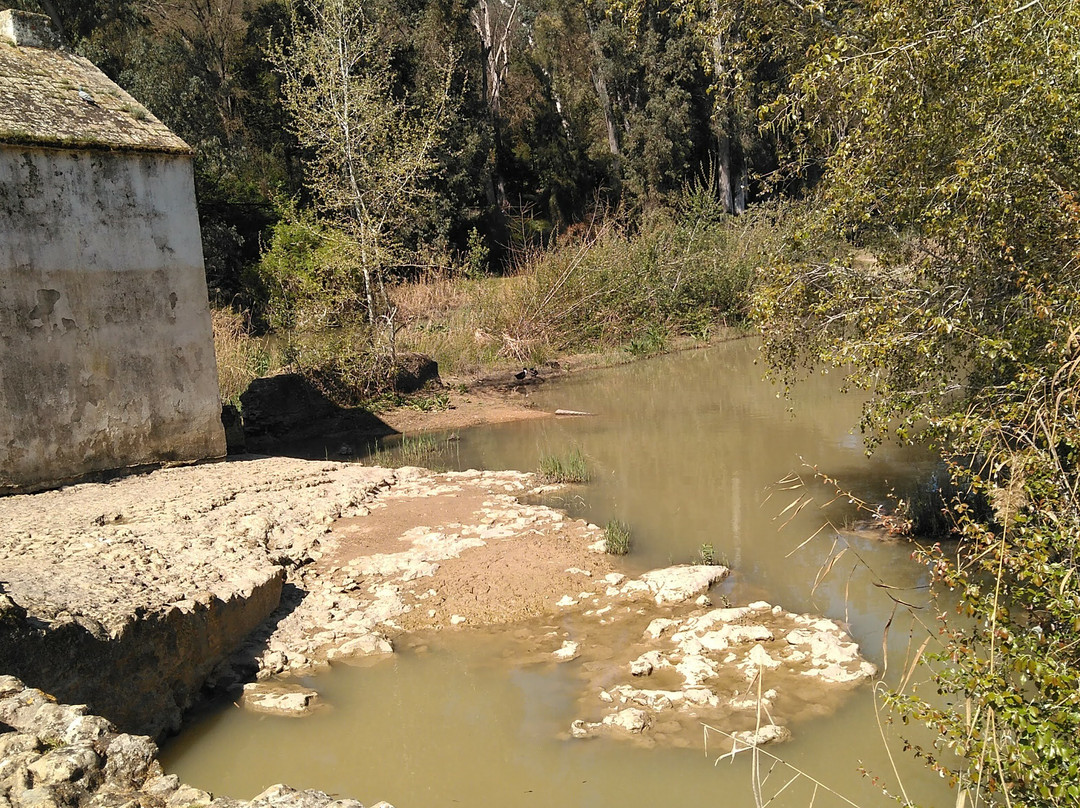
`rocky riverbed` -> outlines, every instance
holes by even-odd
[[[181,783],[176,776],[164,773],[157,759],[157,747],[150,738],[121,733],[108,720],[88,714],[85,706],[58,705],[51,696],[10,676],[0,676],[0,805],[4,808],[73,808],[80,805],[95,808],[187,808],[191,806],[211,806],[215,808],[364,808],[357,800],[336,799],[316,790],[300,791],[281,784],[273,785],[249,801],[215,797],[204,791]],[[371,807],[393,808],[385,802]]]
[[[582,673],[580,719],[565,729],[568,736],[583,738],[603,734],[644,743],[679,743],[687,726],[716,725],[748,744],[784,739],[792,721],[831,710],[851,687],[874,674],[846,633],[837,623],[760,602],[742,606],[711,602],[710,588],[730,573],[721,566],[678,566],[634,576],[615,570],[598,527],[535,503],[547,488],[533,475],[516,472],[436,472],[279,458],[251,458],[165,470],[115,481],[0,499],[0,674],[12,674],[67,703],[87,704],[77,715],[102,715],[126,731],[156,735],[176,729],[185,711],[208,691],[230,689],[247,708],[300,716],[319,705],[319,696],[292,677],[343,659],[392,652],[395,640],[408,633],[506,625],[507,643],[520,643],[519,662],[578,666]],[[20,795],[56,778],[33,773],[24,756],[52,754],[51,740],[21,718],[7,720],[11,732],[0,732],[0,806],[53,805]],[[55,792],[55,805],[116,804],[106,776],[72,774],[86,788]],[[97,764],[108,766],[108,747],[74,733],[75,746],[90,744]],[[183,797],[183,806],[209,802],[202,793]],[[18,683],[5,679],[9,701]],[[28,733],[38,741],[12,739]]]

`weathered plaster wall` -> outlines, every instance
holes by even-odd
[[[182,155],[24,148],[0,146],[0,490],[43,485],[95,471],[165,461],[215,457],[225,454],[216,371],[190,158]]]

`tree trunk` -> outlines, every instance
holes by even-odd
[[[718,125],[714,114],[713,123],[714,132],[717,142],[716,171],[716,178],[717,186],[716,191],[726,213],[732,213],[734,208],[732,186],[731,144],[726,130],[726,126]]]
[[[621,153],[618,130],[611,99],[606,80],[602,72],[603,54],[597,41],[595,28],[589,14],[587,6],[583,6],[583,14],[593,52],[593,65],[590,72],[593,85],[596,90],[605,124],[609,151],[614,157],[619,157]]]
[[[501,173],[500,158],[502,152],[501,91],[505,82],[519,1],[500,3],[508,11],[503,19],[497,19],[493,11],[493,4],[497,0],[480,0],[469,16],[481,40],[483,57],[483,87],[492,123],[496,147],[495,163],[490,181],[489,201],[494,203],[501,216],[510,208],[505,188],[505,180]]]
[[[717,192],[725,211],[730,214],[738,214],[745,211],[745,170],[739,145],[733,137],[736,128],[735,117],[732,113],[731,102],[725,90],[725,75],[727,71],[723,34],[718,32],[711,42],[713,67],[716,89],[713,114],[711,121],[717,144]]]

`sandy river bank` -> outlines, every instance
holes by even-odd
[[[533,616],[556,615],[575,632],[552,630],[530,641],[531,654],[588,669],[580,719],[566,729],[569,738],[605,734],[654,743],[677,737],[679,722],[708,720],[726,727],[747,743],[784,739],[787,721],[830,708],[842,694],[874,673],[844,631],[833,621],[788,613],[767,603],[713,607],[707,590],[730,572],[720,566],[679,566],[628,577],[602,551],[603,530],[535,502],[546,489],[534,475],[517,472],[433,472],[281,458],[245,458],[0,499],[0,671],[112,722],[122,731],[159,735],[177,729],[186,710],[211,690],[227,689],[249,708],[299,714],[319,706],[318,694],[291,681],[290,675],[360,656],[392,653],[395,638],[407,632],[515,624]],[[40,721],[25,711],[0,730],[0,798],[14,807],[113,804],[99,795],[123,793],[145,805],[200,804],[210,799],[146,775],[160,794],[149,798],[143,784],[119,787],[105,773],[106,748],[74,731],[50,729],[48,707]],[[87,763],[58,768],[36,762],[59,749]],[[614,650],[605,640],[614,624],[634,640]],[[6,698],[19,702],[19,683],[10,681]],[[756,717],[762,702],[772,718],[766,727]]]

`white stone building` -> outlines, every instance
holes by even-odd
[[[0,12],[0,492],[49,486],[102,470],[221,456],[225,453],[215,361],[189,147],[88,61],[59,48],[46,17],[13,11]]]

